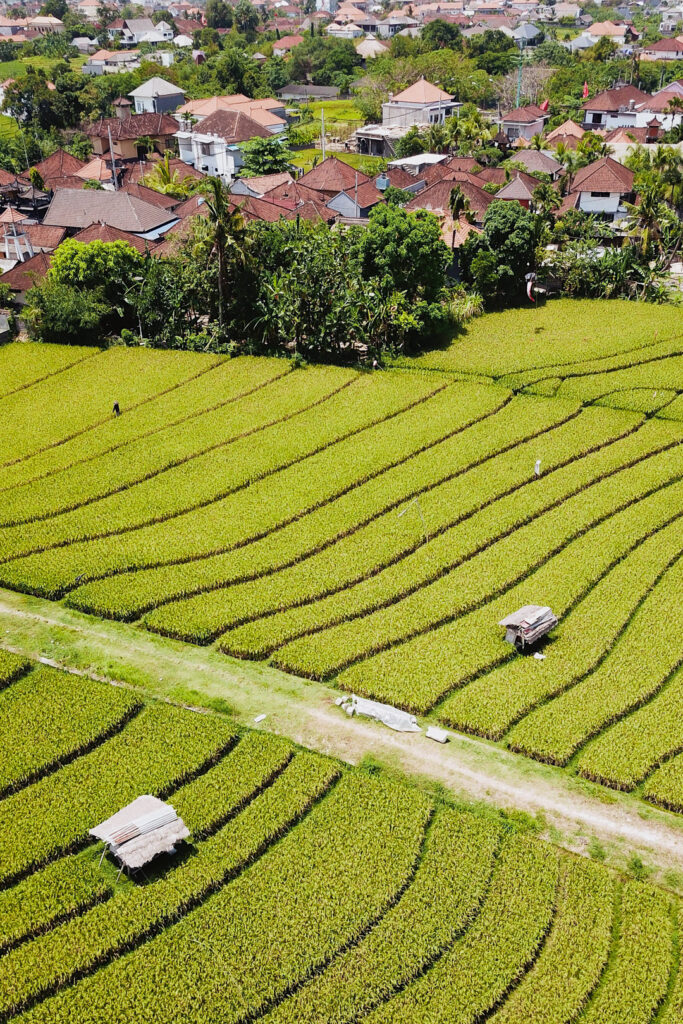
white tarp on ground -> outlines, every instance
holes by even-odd
[[[548,606],[527,605],[499,621],[498,625],[506,627],[506,641],[513,644],[530,645],[550,631],[559,622]]]
[[[411,732],[421,732],[421,728],[417,723],[415,716],[389,705],[353,695],[347,698],[338,698],[336,703],[344,709],[349,716],[359,714],[381,722],[396,731]]]

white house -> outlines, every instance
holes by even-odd
[[[588,130],[604,129],[608,131],[620,127],[637,126],[636,115],[636,107],[650,99],[650,95],[631,85],[604,91],[586,100],[583,104],[584,116],[583,127]]]
[[[166,113],[175,111],[178,107],[184,103],[185,94],[183,90],[159,77],[153,77],[140,85],[129,94],[135,105],[135,113]]]
[[[95,75],[108,74],[134,70],[140,67],[140,55],[138,50],[126,50],[110,51],[102,49],[92,54],[81,69],[82,73],[88,75]]]
[[[412,85],[395,95],[382,105],[382,125],[389,127],[401,126],[408,128],[414,125],[426,126],[432,124],[443,124],[446,118],[452,115],[458,105],[450,95],[423,78]]]
[[[510,141],[520,138],[528,140],[542,133],[549,114],[534,104],[530,104],[515,109],[503,115],[500,121],[501,128]]]
[[[252,139],[271,137],[271,133],[244,113],[234,110],[219,109],[205,118],[199,125],[178,131],[175,136],[178,141],[180,159],[206,174],[220,177],[226,184],[230,184],[243,164],[242,145]]]
[[[576,207],[587,213],[598,215],[609,221],[621,219],[625,214],[624,200],[630,202],[634,201],[634,173],[610,157],[605,157],[576,172],[571,188],[571,194],[578,196]]]

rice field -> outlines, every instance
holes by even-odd
[[[0,801],[0,1016],[24,1024],[99,1024],[103,1021],[197,1024],[262,1020],[268,1024],[379,1022],[574,1022],[678,1024],[683,1012],[683,977],[678,939],[683,905],[675,895],[544,843],[518,821],[493,811],[474,811],[429,795],[391,772],[353,768],[263,732],[239,729],[223,716],[149,702],[131,691],[37,666],[3,651],[0,655],[0,734],[11,759],[3,766],[4,792]],[[190,839],[173,855],[161,856],[134,875],[117,878],[115,865],[87,829],[140,792],[155,793],[170,803],[191,830]]]
[[[678,309],[617,302],[562,302],[483,317],[445,348],[380,372],[317,365],[293,370],[286,360],[117,348],[104,350],[16,344],[0,348],[0,586],[65,602],[73,608],[246,659],[265,661],[290,673],[378,699],[605,785],[631,791],[662,807],[683,813],[683,731],[680,727],[683,605],[683,327]],[[560,622],[542,648],[544,660],[518,656],[505,641],[498,620],[527,603],[550,605]],[[85,711],[71,724],[88,729],[92,744],[117,723],[116,716],[90,722]],[[55,757],[79,758],[82,752],[65,721],[51,739],[65,745]],[[21,754],[7,769],[30,781],[38,769]],[[0,791],[10,792],[13,779],[0,772]]]

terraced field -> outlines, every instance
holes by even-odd
[[[563,302],[478,319],[451,347],[376,374],[335,367],[290,368],[285,361],[125,349],[97,350],[15,345],[0,350],[8,381],[0,390],[0,585],[60,601],[91,614],[139,623],[145,629],[246,659],[265,659],[291,673],[387,701],[606,785],[636,791],[649,801],[683,813],[683,638],[683,324],[679,310],[626,303]],[[90,718],[86,684],[79,713],[62,719],[36,755],[64,764],[93,748],[121,724],[116,709]],[[561,620],[538,660],[513,654],[496,623],[524,603],[549,604]],[[40,768],[20,749],[0,773],[0,792],[18,797]],[[45,671],[32,691],[36,706],[51,675]]]
[[[497,812],[473,812],[428,795],[393,774],[349,767],[268,734],[238,730],[225,717],[147,702],[130,691],[44,669],[3,652],[0,662],[0,734],[13,759],[4,769],[5,792],[0,802],[0,1017],[25,1024],[99,1024],[103,1021],[197,1023],[262,1021],[275,1024],[427,1021],[568,1024],[678,1024],[683,1012],[683,979],[679,938],[683,903],[669,892],[616,875],[600,864],[562,852]],[[99,863],[100,845],[89,842],[87,829],[137,792],[159,793],[175,807],[193,834],[176,856],[158,859],[134,877],[117,880],[110,860]],[[20,752],[31,747],[30,778]]]

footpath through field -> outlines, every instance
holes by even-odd
[[[199,648],[160,637],[130,625],[96,619],[60,605],[0,589],[0,645],[72,671],[137,687],[152,695],[192,705],[227,711],[240,723],[253,728],[256,715],[267,715],[260,727],[285,736],[305,746],[356,764],[367,754],[406,773],[441,784],[460,797],[544,817],[550,838],[577,852],[585,851],[593,836],[603,845],[609,862],[621,868],[635,852],[668,884],[683,889],[683,875],[674,881],[672,872],[683,873],[683,822],[672,814],[645,806],[637,797],[608,790],[562,771],[515,754],[478,739],[452,733],[451,743],[442,747],[417,734],[399,734],[368,721],[347,718],[333,703],[339,691],[280,672],[262,663],[237,661],[209,648]]]

